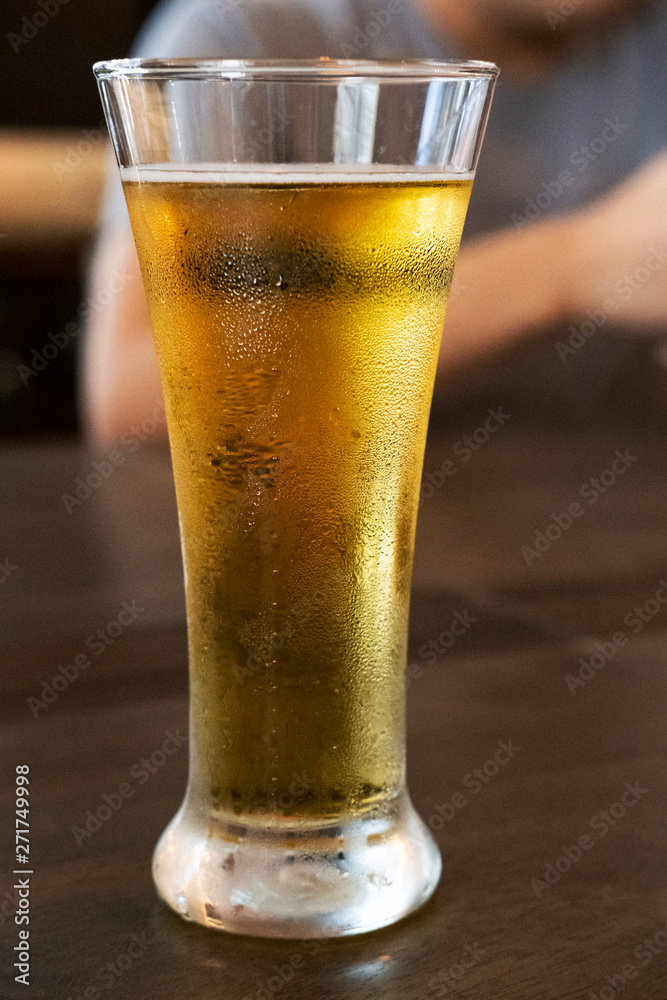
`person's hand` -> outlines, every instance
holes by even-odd
[[[612,323],[641,332],[656,332],[667,325],[667,150],[652,160],[610,193],[584,209],[572,214],[566,224],[569,232],[565,251],[571,254],[570,289],[565,291],[568,312],[575,319],[592,314],[601,314]]]

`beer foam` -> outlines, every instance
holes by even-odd
[[[361,165],[341,164],[323,164],[257,165],[200,163],[185,169],[179,164],[159,164],[136,167],[121,167],[122,180],[126,182],[153,183],[163,182],[174,183],[197,183],[201,184],[294,186],[301,185],[372,183],[398,184],[405,183],[440,183],[456,181],[472,181],[474,175],[470,172],[436,172],[431,169],[411,166],[400,167],[380,164]]]

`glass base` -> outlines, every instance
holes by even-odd
[[[343,818],[335,825],[318,825],[281,817],[269,825],[241,825],[237,818],[218,814],[199,815],[185,804],[166,829],[155,850],[152,873],[159,893],[171,908],[188,920],[233,933],[276,938],[325,938],[363,933],[391,924],[418,908],[432,895],[441,874],[441,856],[429,832],[406,797],[394,801],[388,809],[355,818]]]

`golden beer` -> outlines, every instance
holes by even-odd
[[[448,291],[472,182],[395,174],[378,179],[313,175],[303,178],[147,170],[124,186],[154,327],[165,397],[183,545],[191,671],[191,794],[204,810],[251,824],[255,815],[284,828],[379,809],[404,789],[403,713],[408,611],[417,505],[430,401]]]

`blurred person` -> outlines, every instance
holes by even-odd
[[[667,214],[664,210],[667,176],[665,93],[667,89],[667,10],[663,3],[620,0],[380,0],[370,5],[367,0],[170,0],[157,8],[137,41],[134,54],[142,57],[297,58],[485,59],[502,67],[460,249],[438,367],[436,394],[454,403],[475,394],[491,402],[514,397],[537,409],[547,400],[563,413],[584,413],[613,390],[637,351],[637,340],[620,334],[653,334],[667,328]],[[95,313],[87,332],[83,377],[83,414],[89,434],[97,441],[113,441],[156,409],[162,399],[150,321],[119,181],[114,171],[99,243],[91,271],[89,295],[96,302],[113,272],[123,274],[122,290]],[[645,349],[641,364],[651,362]]]

